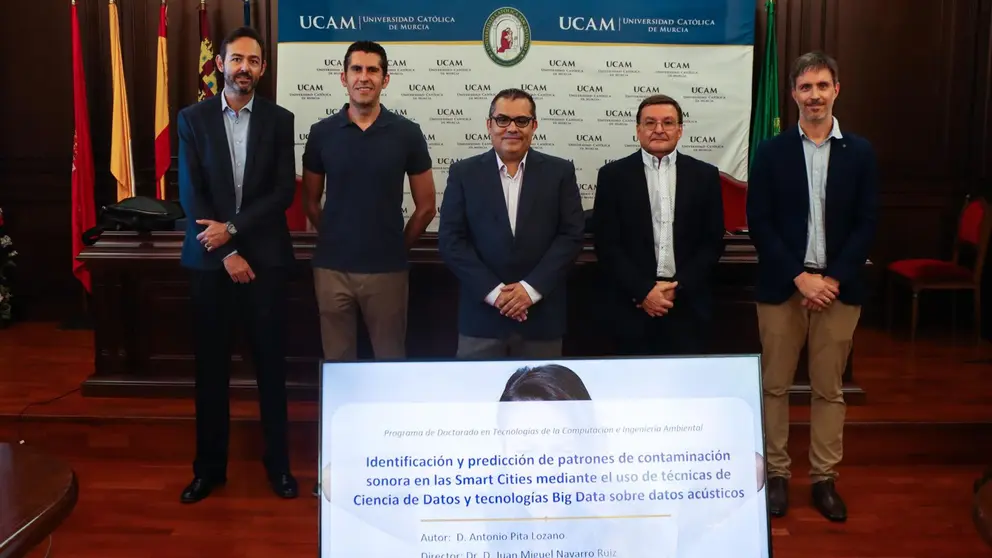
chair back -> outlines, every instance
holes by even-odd
[[[286,211],[287,224],[290,231],[295,232],[307,231],[308,227],[308,223],[303,205],[303,195],[302,176],[297,175],[295,183],[296,188],[292,205]]]
[[[959,217],[954,246],[953,262],[960,265],[961,245],[968,245],[975,251],[974,268],[974,278],[976,282],[980,281],[992,229],[992,214],[989,210],[989,205],[987,201],[980,197],[967,196]]]
[[[748,229],[746,209],[747,183],[737,179],[721,170],[720,178],[723,202],[724,223],[726,232],[734,233]]]

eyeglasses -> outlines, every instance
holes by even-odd
[[[494,121],[496,125],[502,128],[505,128],[509,126],[511,122],[515,123],[518,128],[526,128],[537,118],[529,116],[520,116],[512,118],[508,116],[500,114],[501,115],[490,116],[490,119]]]
[[[642,121],[641,125],[649,129],[655,129],[660,123],[663,130],[667,132],[673,131],[679,127],[680,123],[673,120],[669,120],[657,121],[653,119],[646,119]]]

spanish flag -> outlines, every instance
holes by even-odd
[[[157,73],[155,121],[155,141],[154,146],[155,152],[156,198],[162,200],[166,200],[166,174],[171,164],[171,153],[169,123],[167,40],[167,9],[166,0],[161,0],[160,15],[160,22],[158,34]]]
[[[199,26],[201,42],[200,45],[199,66],[200,70],[199,75],[198,101],[202,101],[206,98],[214,96],[217,92],[217,83],[215,73],[215,67],[213,47],[210,37],[210,30],[206,8],[206,0],[200,0],[199,17]]]
[[[110,43],[112,70],[113,94],[112,125],[112,137],[110,161],[110,169],[117,181],[117,200],[120,201],[135,196],[134,183],[134,171],[132,161],[131,134],[127,94],[121,54],[119,19],[116,0],[109,0]]]

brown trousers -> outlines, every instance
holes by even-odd
[[[357,360],[357,313],[360,309],[370,336],[374,357],[380,360],[395,360],[404,359],[406,355],[405,345],[407,324],[408,294],[408,271],[367,274],[342,272],[321,268],[314,268],[314,285],[319,310],[323,354],[326,360]]]
[[[843,456],[843,428],[846,410],[842,389],[842,377],[850,352],[854,333],[861,314],[861,306],[847,305],[837,300],[822,312],[812,312],[801,306],[803,296],[797,292],[786,302],[779,304],[756,304],[762,352],[762,370],[768,470],[768,476],[789,478],[791,461],[787,450],[789,431],[789,389],[793,383],[800,353],[805,343],[808,348],[808,365],[811,387],[810,477],[813,482],[837,478],[835,468]]]

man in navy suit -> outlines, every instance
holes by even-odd
[[[487,124],[493,147],[487,152],[459,161],[451,166],[440,214],[439,249],[441,256],[460,281],[458,357],[463,358],[554,358],[562,355],[562,339],[566,324],[566,280],[570,269],[581,250],[584,228],[584,217],[573,163],[532,149],[531,140],[537,127],[536,106],[531,94],[516,88],[499,92],[491,103]]]
[[[294,498],[298,487],[290,472],[287,438],[287,407],[285,382],[287,275],[295,259],[285,215],[295,194],[294,114],[254,93],[266,67],[263,40],[253,28],[241,28],[231,33],[221,45],[216,63],[224,78],[224,92],[180,111],[178,116],[180,200],[188,219],[180,263],[191,271],[194,346],[196,361],[196,453],[193,482],[182,492],[181,501],[189,504],[203,499],[226,480],[229,427],[229,392],[232,330],[238,321],[244,326],[256,373],[265,446],[264,462],[271,487],[279,497]]]
[[[698,354],[705,352],[711,312],[711,277],[724,250],[723,202],[718,168],[677,150],[683,127],[683,111],[676,100],[666,95],[654,95],[641,101],[636,116],[636,129],[641,148],[627,157],[607,164],[599,170],[594,209],[594,233],[596,251],[602,274],[606,280],[605,300],[618,352],[627,355]]]
[[[866,291],[860,275],[875,234],[877,215],[877,164],[870,142],[850,132],[842,132],[832,110],[840,89],[837,62],[823,53],[813,52],[797,58],[790,75],[792,96],[799,109],[799,124],[759,145],[751,171],[747,204],[748,225],[759,259],[756,298],[761,343],[770,512],[775,516],[784,516],[788,507],[788,485],[790,460],[787,450],[789,423],[788,395],[802,348],[807,343],[811,386],[811,442],[809,453],[813,504],[829,521],[846,521],[847,509],[835,486],[836,466],[842,459],[842,434],[846,408],[842,391],[842,380]]]

